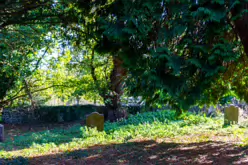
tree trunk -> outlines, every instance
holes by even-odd
[[[29,88],[28,82],[24,79],[23,83],[24,83],[25,90],[30,100],[31,104],[31,108],[29,114],[31,116],[28,116],[29,120],[31,120],[33,122],[35,117],[34,110],[35,112],[36,105],[35,100],[34,102],[32,94]],[[32,123],[30,123],[29,126],[29,130],[33,129],[32,128]]]
[[[76,105],[79,105],[80,103],[80,97],[78,96],[76,96]]]
[[[242,16],[239,18],[233,21],[235,26],[233,30],[237,33],[240,38],[242,43],[244,47],[244,50],[247,56],[248,56],[248,13],[246,12],[244,12]],[[232,12],[232,17],[234,17],[240,14],[242,12],[240,11],[247,10],[248,8],[248,4],[247,2],[242,4],[240,5],[242,6],[238,6],[232,9],[231,14]]]
[[[97,89],[98,89],[100,95],[104,100],[105,105],[108,110],[108,120],[116,121],[117,119],[122,118],[122,116],[119,110],[120,110],[121,103],[120,102],[120,98],[123,93],[124,80],[127,73],[126,69],[125,69],[122,67],[123,61],[117,57],[115,56],[112,57],[114,66],[110,76],[110,81],[107,87],[103,88],[100,87],[100,84],[97,79],[97,75],[95,73],[95,66],[93,65],[94,57],[95,59],[94,51],[93,49],[92,54],[92,56],[90,64],[91,74]],[[106,78],[106,81],[108,81],[108,78]]]
[[[115,121],[118,119],[123,117],[123,112],[120,112],[121,102],[120,103],[120,98],[123,93],[124,80],[127,73],[126,69],[122,67],[123,61],[116,57],[113,57],[113,63],[114,67],[111,74],[110,79],[110,83],[109,85],[110,89],[110,93],[104,98],[105,104],[111,111],[112,109],[112,113],[108,113],[111,115],[112,114]]]
[[[35,105],[36,105],[34,100],[33,99],[31,92],[28,85],[27,81],[24,79],[24,82],[23,80],[24,84],[26,93],[27,94],[29,98],[31,103],[32,109],[35,109]]]

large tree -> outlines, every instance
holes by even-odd
[[[210,88],[212,83],[217,81],[220,74],[224,72],[227,67],[226,63],[234,63],[241,55],[241,51],[234,50],[241,44],[235,38],[232,25],[232,21],[229,15],[230,11],[227,10],[228,4],[223,1],[201,1],[200,3],[185,1],[176,2],[174,1],[152,1],[148,0],[144,1],[135,0],[137,1],[118,0],[95,11],[97,16],[96,23],[98,26],[97,31],[101,39],[97,46],[98,50],[118,53],[118,57],[124,61],[124,65],[128,68],[132,81],[135,86],[133,93],[140,93],[144,96],[151,102],[164,95],[164,101],[168,101],[179,111],[186,109],[204,96],[203,93]]]
[[[43,23],[62,25],[62,29],[74,40],[78,43],[92,39],[96,42],[94,50],[101,54],[110,54],[115,57],[119,64],[126,67],[130,80],[135,86],[132,91],[144,95],[147,99],[152,101],[164,95],[164,101],[170,101],[179,112],[186,109],[198,100],[212,100],[214,95],[223,95],[227,88],[216,88],[216,84],[221,84],[220,77],[230,70],[231,67],[244,62],[240,58],[248,55],[247,46],[247,12],[246,7],[248,3],[246,0],[241,1],[237,0],[230,1],[220,0],[184,1],[160,0],[117,0],[113,1],[107,0],[97,1],[48,1],[38,10],[29,7],[24,13],[22,24]],[[11,24],[15,24],[14,20],[20,20],[21,18],[13,14],[2,23],[2,27]],[[236,88],[235,81],[229,82],[241,97],[246,95],[246,92],[241,92]],[[237,79],[245,76],[238,76],[242,73],[238,70],[235,75]],[[75,30],[79,35],[70,35],[71,31],[67,29]],[[230,76],[223,83],[230,79],[234,74],[229,72]],[[18,17],[20,19],[9,19]],[[25,9],[24,4],[21,9]],[[25,12],[29,10],[33,12]],[[33,1],[28,1],[32,4]]]

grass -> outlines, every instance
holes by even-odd
[[[67,153],[69,154],[73,151],[83,148],[96,145],[119,144],[142,140],[146,139],[153,140],[168,141],[176,143],[178,142],[191,143],[213,141],[211,140],[231,142],[237,141],[241,143],[238,145],[246,146],[248,143],[248,138],[245,138],[246,133],[246,129],[235,125],[223,127],[223,116],[212,118],[186,113],[177,118],[175,115],[175,111],[159,111],[157,112],[149,112],[132,116],[126,120],[124,120],[114,123],[105,122],[105,131],[99,132],[95,129],[89,129],[86,127],[80,127],[80,125],[76,125],[68,129],[57,129],[33,133],[27,133],[22,136],[15,137],[14,139],[7,139],[4,143],[0,143],[0,158],[9,159],[16,157],[26,158],[57,153]]]

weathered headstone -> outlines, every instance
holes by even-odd
[[[236,106],[232,105],[231,105],[227,107],[226,107],[224,111],[224,124],[240,124],[243,120],[243,110],[240,108]]]
[[[104,129],[104,115],[98,113],[98,112],[94,112],[90,114],[91,115],[86,116],[86,126],[89,127],[93,128],[96,127],[98,131],[103,131]]]
[[[3,142],[4,140],[4,126],[0,124],[0,142]]]

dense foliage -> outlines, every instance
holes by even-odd
[[[132,95],[141,95],[146,99],[148,104],[157,100],[164,102],[168,102],[174,106],[179,112],[200,101],[200,103],[212,103],[217,101],[233,88],[241,98],[245,96],[245,92],[240,92],[237,86],[239,81],[229,81],[233,73],[228,76],[223,80],[219,78],[229,70],[231,66],[237,65],[239,59],[245,56],[240,38],[240,34],[237,30],[238,26],[236,23],[238,19],[247,16],[243,13],[245,1],[203,1],[199,2],[191,1],[181,1],[177,3],[173,1],[152,1],[148,0],[144,1],[135,1],[117,0],[115,1],[103,1],[83,3],[73,3],[68,9],[67,17],[74,18],[72,24],[66,26],[69,30],[74,30],[77,37],[72,39],[77,43],[81,43],[83,39],[89,41],[93,40],[96,44],[93,49],[95,49],[101,54],[109,54],[123,61],[123,66],[127,68],[130,80],[128,84]],[[240,71],[234,76],[240,81]],[[70,14],[73,10],[74,14]],[[229,83],[229,85],[222,85]]]
[[[108,91],[104,98],[105,104],[109,105],[105,100],[110,99],[110,107],[115,109],[118,108],[118,101],[122,92],[124,76],[128,76],[127,86],[131,95],[141,95],[147,102],[147,104],[157,101],[171,104],[180,112],[189,108],[189,106],[194,104],[213,103],[217,101],[222,97],[228,95],[232,91],[241,98],[247,98],[247,90],[240,90],[246,87],[246,57],[248,53],[246,46],[248,37],[246,24],[247,16],[246,9],[247,1],[231,0],[233,1],[217,0],[190,1],[152,0],[136,0],[131,2],[127,0],[76,1],[66,1],[60,0],[55,2],[47,0],[35,2],[34,1],[26,2],[13,1],[13,5],[7,1],[5,6],[12,7],[2,11],[1,31],[6,30],[13,25],[47,24],[54,28],[59,35],[68,43],[74,47],[80,48],[84,47],[103,56],[108,55],[112,57],[114,64],[113,72],[111,73],[110,84],[111,92]],[[233,66],[237,66],[234,72],[232,70]],[[120,68],[125,66],[125,70]],[[17,16],[16,12],[21,14]]]
[[[130,73],[130,85],[132,93],[146,96],[148,101],[152,101],[163,98],[163,102],[168,101],[179,110],[187,109],[198,100],[204,99],[204,103],[211,103],[211,101],[216,100],[228,90],[228,87],[220,88],[216,85],[219,80],[220,74],[225,72],[229,65],[235,63],[241,57],[242,51],[239,40],[235,39],[235,33],[230,22],[229,12],[226,8],[224,1],[202,1],[197,4],[188,1],[184,1],[177,3],[170,1],[135,1],[131,3],[124,0],[120,0],[114,2],[103,11],[99,11],[100,15],[99,20],[102,24],[100,25],[101,33],[104,39],[102,42],[104,50],[109,49],[109,45],[114,44],[113,48],[118,50]],[[119,6],[124,6],[121,11]]]
[[[39,59],[43,57],[37,53],[43,48],[49,47],[50,41],[49,43],[49,38],[45,38],[45,33],[46,35],[48,29],[44,27],[38,26],[9,26],[9,27],[0,31],[0,37],[1,43],[0,56],[1,60],[0,64],[1,70],[0,74],[1,78],[0,100],[2,102],[8,91],[14,87],[14,85],[19,85],[16,83],[22,83],[24,79],[31,75],[34,70],[38,67],[39,63]]]

